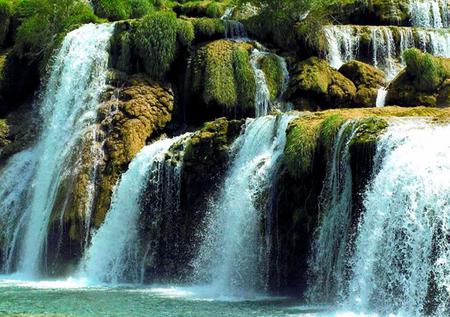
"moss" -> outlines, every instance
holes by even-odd
[[[237,46],[233,52],[233,56],[234,78],[236,86],[237,92],[238,104],[241,108],[248,109],[253,109],[255,104],[256,86],[255,77],[253,71],[251,67],[249,54],[248,49],[243,47]]]
[[[298,178],[302,175],[311,171],[313,166],[314,156],[318,142],[318,122],[312,123],[305,121],[305,118],[300,118],[292,121],[288,126],[286,144],[284,152],[284,157],[289,173],[294,177]]]
[[[268,54],[263,57],[261,61],[261,68],[264,73],[271,97],[274,101],[282,92],[284,81],[284,75],[282,67],[280,63],[279,57],[273,54]]]
[[[208,17],[215,18],[219,18],[223,16],[225,12],[226,6],[225,8],[226,5],[222,3],[213,2],[209,4],[208,4],[206,8],[206,14]]]
[[[93,1],[95,12],[98,16],[113,21],[123,20],[131,18],[139,18],[144,16],[150,13],[153,9],[153,1],[149,0],[95,0]]]
[[[388,126],[388,122],[385,118],[375,117],[368,117],[362,119],[357,123],[357,127],[355,136],[351,139],[351,144],[364,144],[371,143],[375,142]]]
[[[354,120],[356,125],[356,133],[351,142],[352,146],[356,145],[361,146],[372,145],[386,129],[391,118],[404,117],[423,117],[440,123],[450,121],[450,108],[445,109],[420,107],[414,108],[388,107],[383,108],[336,109],[312,113],[304,113],[298,118],[291,121],[287,130],[287,137],[285,149],[285,161],[289,175],[297,179],[306,174],[311,172],[315,163],[315,157],[319,150],[326,155],[330,155],[332,146],[338,131],[342,124],[348,120]]]
[[[320,139],[325,148],[326,153],[330,153],[335,140],[335,136],[336,136],[339,130],[342,125],[347,120],[341,114],[337,113],[338,114],[333,114],[327,117],[321,122],[319,130],[320,132]]]
[[[5,119],[0,119],[0,148],[5,146],[9,144],[9,140],[7,139],[9,134],[9,128],[7,123]]]
[[[161,79],[165,77],[170,69],[171,65],[175,58],[176,52],[176,46],[178,23],[175,13],[165,12],[156,12],[145,17],[137,23],[136,27],[133,31],[133,41],[137,54],[147,73],[154,79]]]
[[[293,73],[291,77],[286,97],[295,104],[303,109],[318,109],[352,107],[357,90],[353,82],[334,69],[326,61],[316,57],[312,57],[295,65]]]
[[[192,64],[192,80],[191,82],[194,93],[202,96],[203,102],[207,105],[217,105],[226,109],[230,109],[237,106],[242,102],[241,107],[252,107],[254,100],[255,84],[249,60],[249,52],[251,45],[244,43],[239,43],[223,40],[219,40],[208,44],[198,49],[194,56]]]
[[[201,41],[203,40],[223,38],[225,31],[225,25],[224,21],[220,19],[204,18],[191,19],[194,26],[195,34],[196,38]]]
[[[14,11],[14,4],[12,0],[0,0],[0,47],[4,46],[10,27],[11,19],[13,15]]]
[[[220,2],[207,0],[205,1],[188,1],[184,3],[180,4],[176,4],[173,8],[179,15],[182,15],[194,17],[201,17],[220,18],[224,14],[225,10],[228,5],[227,1],[222,1]]]
[[[413,83],[418,90],[427,91],[432,91],[437,89],[442,83],[445,78],[446,77],[450,76],[449,70],[445,68],[443,63],[440,59],[436,58],[429,54],[424,53],[417,49],[408,49],[403,53],[403,57],[407,66],[406,71],[410,76],[414,78]]]
[[[177,38],[179,42],[182,46],[190,46],[193,41],[195,38],[195,32],[194,27],[191,21],[187,20],[179,19],[177,21]]]
[[[95,12],[99,17],[106,18],[113,21],[122,20],[130,18],[132,11],[131,5],[130,5],[129,1],[117,0],[95,0],[94,3]]]

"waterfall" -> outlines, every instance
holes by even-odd
[[[264,245],[264,240],[261,234],[262,223],[265,212],[264,203],[279,164],[285,146],[285,132],[288,123],[292,117],[288,115],[276,116],[267,116],[247,121],[244,131],[232,146],[232,162],[220,191],[210,204],[198,256],[193,263],[195,274],[200,282],[210,282],[211,292],[216,295],[246,296],[265,289],[267,281],[267,270],[266,265],[267,249]]]
[[[393,28],[382,26],[370,26],[362,27],[341,25],[325,26],[323,30],[327,41],[327,59],[331,66],[338,69],[345,63],[352,60],[370,61],[373,65],[383,70],[387,75],[387,79],[393,79],[401,69],[404,64],[402,58],[402,54],[406,49],[416,47],[437,56],[450,57],[450,32],[442,30],[422,29],[417,29],[402,27]],[[370,44],[368,55],[360,49],[361,43],[369,37],[371,45]],[[398,33],[398,37],[394,36],[394,32]]]
[[[20,256],[19,271],[30,276],[35,276],[40,272],[41,262],[46,246],[47,226],[56,202],[58,189],[75,168],[73,164],[74,156],[78,156],[83,139],[95,122],[99,96],[104,89],[109,56],[108,50],[110,38],[115,27],[111,24],[95,25],[89,24],[69,33],[65,38],[53,61],[48,82],[45,87],[40,103],[40,113],[43,123],[38,141],[32,149],[16,155],[2,172],[2,180],[7,174],[7,181],[0,184],[0,192],[7,195],[1,205],[7,204],[0,214],[0,223],[4,217],[11,219],[9,215],[23,213],[17,226],[16,232],[21,232],[21,239],[14,237],[10,242],[9,250],[16,250]],[[23,192],[9,187],[18,184],[13,178],[22,179],[25,167],[32,167],[24,173],[30,180]],[[32,151],[36,161],[32,163],[31,154],[27,151]],[[26,197],[28,202],[21,201],[20,197]]]
[[[267,83],[264,71],[260,67],[260,61],[267,53],[254,48],[250,58],[250,62],[254,73],[256,84],[255,109],[255,116],[258,117],[264,116],[269,113],[270,105],[270,92]]]
[[[450,142],[449,137],[450,125],[432,126],[425,123],[410,120],[391,125],[387,133],[378,144],[378,170],[365,195],[364,204],[365,210],[356,238],[355,253],[351,262],[354,276],[350,282],[349,305],[361,311],[374,310],[383,314],[393,313],[405,316],[422,316],[428,314],[427,309],[432,309],[433,316],[448,316],[450,312],[450,305],[448,301],[450,294],[450,271],[448,265],[450,258],[450,182]]]
[[[111,206],[104,223],[92,238],[92,244],[86,252],[80,267],[81,274],[85,276],[92,282],[110,282],[114,283],[123,282],[142,282],[143,276],[142,266],[149,251],[146,244],[140,242],[139,230],[138,226],[140,214],[142,213],[141,206],[142,197],[149,181],[153,184],[152,189],[156,197],[151,211],[153,218],[162,213],[161,200],[165,199],[165,187],[174,179],[178,185],[181,166],[180,162],[174,166],[165,160],[170,147],[186,136],[180,136],[174,138],[161,140],[145,147],[133,160],[130,164],[128,171],[124,173],[114,191]],[[169,168],[174,173],[166,173]],[[172,175],[170,179],[165,175]]]
[[[328,46],[327,58],[331,66],[338,69],[344,64],[349,61],[356,59],[359,49],[359,45],[360,37],[354,34],[355,31],[353,27],[349,26],[325,26],[324,29],[325,38],[326,38]]]
[[[423,30],[418,30],[417,32],[419,39],[419,48],[424,51],[430,53],[435,56],[447,57],[448,59],[450,56],[450,32],[437,31]]]
[[[348,235],[351,222],[352,192],[352,176],[350,164],[350,155],[349,151],[350,143],[356,131],[354,121],[347,121],[340,128],[335,138],[330,160],[327,167],[327,175],[321,195],[320,209],[321,211],[319,228],[315,235],[312,250],[312,257],[309,264],[312,283],[309,291],[310,297],[320,300],[329,299],[333,296],[343,294],[338,294],[346,281],[345,277]]]
[[[417,27],[430,28],[447,28],[450,26],[449,21],[450,14],[449,9],[449,4],[448,0],[410,0],[409,5],[409,14],[411,18],[411,22],[413,26]]]
[[[232,16],[235,8],[233,7],[228,7],[230,8],[226,8],[225,12],[221,18],[221,20],[223,20],[225,24],[225,38],[230,39],[241,40],[245,40],[248,38],[247,33],[243,24],[243,23],[240,22],[232,19]]]
[[[385,27],[378,27],[372,29],[372,37],[371,35],[372,43],[373,65],[384,70],[386,74],[387,79],[390,80],[394,78],[399,72],[401,68],[398,65],[395,60],[396,56],[396,47],[393,36],[392,32],[389,28]]]
[[[378,89],[376,101],[376,107],[384,107],[386,104],[386,99],[388,92],[388,90],[384,87],[382,87]]]

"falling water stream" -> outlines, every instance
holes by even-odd
[[[104,91],[109,57],[109,41],[115,27],[111,24],[95,25],[88,24],[68,34],[65,38],[52,64],[49,80],[44,89],[40,104],[40,113],[43,120],[42,131],[34,148],[13,156],[10,161],[15,163],[8,164],[2,172],[3,177],[21,172],[27,167],[26,177],[34,177],[29,188],[13,188],[23,174],[16,174],[0,184],[0,192],[9,193],[2,202],[7,204],[0,214],[0,218],[12,219],[11,215],[20,221],[10,224],[16,226],[15,233],[7,238],[10,245],[8,249],[18,253],[19,261],[18,270],[24,275],[35,276],[41,273],[41,264],[46,242],[47,228],[50,216],[53,211],[58,190],[67,175],[75,167],[70,165],[74,151],[78,151],[85,135],[95,122],[100,94]],[[33,153],[34,159],[27,159],[29,151]],[[28,200],[26,205],[20,200],[24,198]],[[21,231],[21,239],[17,237],[17,231]],[[23,213],[20,217],[17,213]]]
[[[244,131],[233,145],[233,160],[220,191],[217,197],[211,201],[206,222],[198,257],[194,262],[197,277],[202,282],[210,283],[211,292],[225,296],[250,296],[255,293],[264,291],[267,279],[266,271],[264,267],[266,254],[259,228],[262,223],[262,213],[259,209],[260,200],[264,200],[265,190],[270,186],[284,149],[285,139],[285,132],[288,122],[293,118],[289,115],[281,116],[267,116],[247,121]]]

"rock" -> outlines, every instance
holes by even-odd
[[[386,99],[387,105],[396,105],[408,107],[418,106],[437,107],[435,106],[443,107],[450,106],[450,101],[448,95],[450,75],[450,59],[434,57],[428,53],[423,53],[416,49],[406,50],[404,56],[407,66],[391,83],[388,88],[388,94]]]
[[[330,66],[327,61],[314,57],[308,59],[295,65],[290,81],[287,93],[287,98],[296,105],[300,109],[314,110],[321,109],[337,108],[352,107],[357,90],[353,82],[337,71]]]
[[[344,76],[353,81],[357,89],[354,102],[357,107],[375,107],[379,88],[384,87],[386,83],[384,72],[370,65],[357,61],[350,61],[342,66],[339,70]]]
[[[105,166],[97,201],[96,212],[94,219],[95,226],[100,226],[109,207],[112,189],[121,173],[125,170],[133,158],[145,145],[147,141],[154,137],[159,132],[171,121],[174,102],[173,92],[169,86],[154,82],[144,75],[133,75],[122,84],[122,88],[110,89],[110,98],[102,106],[100,118],[100,125],[105,134]]]
[[[203,122],[209,120],[224,116],[232,119],[254,115],[254,100],[256,92],[256,87],[254,75],[250,63],[250,53],[252,46],[247,43],[241,43],[225,40],[219,40],[207,44],[197,49],[193,56],[190,72],[190,84],[191,100],[190,105],[195,105],[195,110],[188,111],[192,120]]]
[[[203,223],[208,209],[207,204],[222,182],[229,159],[229,147],[239,134],[244,121],[228,121],[223,117],[212,122],[208,122],[199,130],[193,133],[189,139],[181,144],[175,144],[170,150],[170,158],[177,160],[182,159],[180,186],[180,212],[173,214],[167,212],[157,218],[148,212],[154,203],[150,185],[143,198],[143,210],[140,221],[144,228],[144,236],[159,242],[152,244],[152,258],[145,263],[145,275],[151,279],[147,282],[165,282],[183,279],[191,275],[187,271],[186,263],[191,263],[197,251],[196,246],[200,244],[199,235],[203,227],[198,225]]]

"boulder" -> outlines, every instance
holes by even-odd
[[[407,65],[406,69],[399,74],[391,83],[388,88],[388,93],[386,101],[388,105],[396,105],[408,107],[418,106],[437,107],[445,107],[450,106],[449,92],[450,76],[450,59],[436,57],[420,51],[416,49],[411,49],[404,52],[404,58]]]
[[[351,107],[356,96],[357,89],[354,83],[339,72],[331,67],[326,60],[320,59],[316,57],[312,57],[295,65],[290,81],[286,97],[300,109],[313,110],[335,108],[342,108]]]
[[[379,88],[384,87],[386,83],[384,72],[370,65],[357,61],[350,61],[342,66],[339,70],[339,72],[352,81],[355,85],[357,89],[354,102],[357,107],[371,107],[375,106]]]
[[[241,43],[225,40],[218,40],[207,44],[198,48],[193,56],[190,70],[189,83],[191,96],[189,105],[196,108],[191,111],[188,110],[189,119],[198,122],[202,122],[224,116],[233,119],[254,115],[254,100],[256,93],[256,86],[255,79],[250,62],[250,53],[253,45],[246,43]]]

